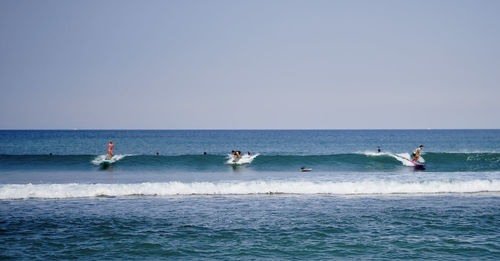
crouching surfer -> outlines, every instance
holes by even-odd
[[[420,158],[421,154],[421,150],[423,149],[423,145],[420,145],[415,151],[413,154],[413,161],[416,162],[418,162],[416,161]]]
[[[233,149],[232,153],[234,160],[235,161],[236,161],[241,158],[241,152],[239,151],[234,151]]]

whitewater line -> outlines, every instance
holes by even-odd
[[[323,194],[346,195],[393,194],[424,194],[457,193],[500,192],[500,180],[480,180],[458,181],[448,180],[440,181],[404,182],[378,180],[377,181],[341,182],[280,181],[264,181],[224,182],[217,183],[209,182],[197,182],[189,183],[175,182],[116,184],[81,184],[77,183],[63,184],[8,184],[0,185],[0,200],[11,199],[50,198],[74,198],[108,196],[112,197],[137,195],[154,196],[185,195],[241,195],[274,193],[293,194]]]

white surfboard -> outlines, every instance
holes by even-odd
[[[112,163],[112,159],[113,158],[109,159],[104,158],[101,162],[103,164],[108,164]]]

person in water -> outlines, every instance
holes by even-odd
[[[377,152],[380,153],[381,151],[380,146],[377,146]]]
[[[112,140],[110,140],[109,144],[108,144],[106,149],[108,154],[106,158],[108,160],[109,160],[114,156],[113,151],[115,148],[115,147]]]
[[[413,154],[413,158],[414,156],[413,160],[414,162],[418,162],[416,161],[420,158],[421,150],[423,149],[423,145],[420,145],[415,151]]]
[[[252,154],[249,152],[246,153],[248,157],[249,156]]]

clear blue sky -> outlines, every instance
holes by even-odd
[[[319,128],[323,129],[382,128],[500,128],[500,1],[442,1],[289,1],[88,1],[0,0],[0,129],[85,129],[287,129]]]

